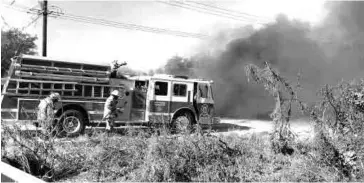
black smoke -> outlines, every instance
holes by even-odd
[[[302,88],[300,95],[305,101],[310,102],[317,100],[316,93],[319,88],[325,84],[334,84],[342,79],[349,80],[364,77],[364,2],[330,2],[325,5],[328,11],[326,18],[318,26],[312,27],[307,23],[297,20],[290,20],[283,15],[277,16],[276,21],[253,33],[246,35],[246,31],[242,31],[241,35],[235,33],[235,38],[230,40],[223,49],[215,49],[218,53],[201,54],[195,57],[198,62],[197,76],[208,78],[215,80],[214,94],[216,103],[217,114],[224,116],[250,118],[267,117],[274,106],[274,102],[262,86],[247,82],[244,70],[246,64],[253,63],[261,66],[267,60],[284,76],[292,82],[296,81],[298,72],[302,76],[300,81]],[[219,36],[218,43],[223,42]],[[212,43],[209,45],[218,45]]]

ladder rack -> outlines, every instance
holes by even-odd
[[[33,96],[37,96],[48,95],[52,92],[58,92],[61,96],[67,98],[67,97],[74,98],[72,97],[87,98],[105,98],[109,96],[111,89],[119,89],[123,90],[126,88],[123,86],[117,86],[105,85],[82,83],[72,82],[68,82],[37,80],[15,79],[10,79],[8,87],[4,94],[24,96],[26,95]]]
[[[16,72],[15,70],[15,75],[19,77],[25,78],[44,79],[60,80],[67,81],[87,82],[98,83],[107,83],[109,82],[109,78],[108,78],[88,77],[80,76],[60,75],[58,74],[36,73],[38,72],[26,72],[17,70]]]
[[[70,75],[90,75],[96,77],[109,77],[107,76],[111,73],[108,71],[103,71],[87,70],[83,69],[65,68],[58,67],[44,66],[35,65],[23,64],[16,64],[15,67],[16,70],[35,71],[39,72],[52,73],[60,73]]]

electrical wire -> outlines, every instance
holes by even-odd
[[[196,38],[205,39],[209,37],[207,35],[190,33],[184,32],[165,29],[149,27],[133,24],[117,22],[108,20],[90,17],[80,16],[69,14],[65,14],[57,16],[58,18],[71,20],[84,22],[87,23],[97,24],[102,25],[114,27],[118,28],[122,28],[134,30],[144,31],[156,33],[160,33],[179,36],[186,37],[192,37]]]
[[[1,14],[1,18],[3,21],[5,26],[9,28],[11,27],[9,25],[3,16]]]
[[[231,13],[235,13],[237,15],[235,16],[240,16],[248,18],[252,18],[265,20],[268,21],[269,19],[270,18],[254,15],[242,12],[232,10],[223,8],[222,7],[210,5],[199,2],[191,1],[186,1],[188,2],[198,4],[204,6],[209,7],[213,9],[218,9],[218,10],[234,15]],[[249,17],[246,17],[247,16]]]
[[[232,10],[224,8],[218,6],[214,6],[198,2],[191,2],[197,4],[207,7],[208,7],[213,10],[226,13],[231,15],[234,16],[240,17],[253,20],[253,21],[266,22],[272,21],[273,20],[267,17],[264,17],[250,14],[242,12]]]
[[[196,7],[196,4],[189,4],[194,2],[185,1],[187,2],[185,2],[175,1],[175,3],[176,3],[187,6],[194,8],[201,9],[210,12],[220,14],[223,16],[235,18],[240,19],[242,21],[248,21],[256,23],[257,22],[262,21],[255,18],[239,15],[235,15],[230,12],[231,11],[226,12],[226,10],[224,11],[217,9],[213,9],[209,7],[203,6],[204,4],[198,3]],[[200,6],[201,4],[202,6]]]
[[[186,9],[195,11],[206,14],[209,14],[221,17],[228,18],[240,21],[245,21],[247,20],[243,20],[238,18],[222,15],[217,13],[211,12],[204,10],[206,11],[199,9],[193,8],[185,6],[182,6],[185,4],[180,3],[176,2],[178,3],[174,3],[163,1],[156,1],[162,3],[163,3],[168,5],[177,7]]]
[[[94,24],[112,27],[116,28],[120,28],[132,30],[136,30],[140,31],[156,33],[182,37],[188,37],[202,39],[206,39],[210,37],[208,35],[192,33],[166,29],[161,28],[157,28],[140,25],[135,24],[118,22],[109,20],[92,17],[83,16],[75,15],[70,14],[61,12],[52,12],[49,16],[49,17],[75,21]],[[17,7],[11,6],[12,9],[23,12],[34,14],[41,14],[41,10],[35,9],[30,9],[23,7]]]
[[[17,5],[18,6],[4,4],[4,7],[7,8],[8,8],[21,12],[29,13],[29,9],[31,9],[29,7]]]
[[[37,21],[37,20],[42,16],[38,14],[37,17],[33,18],[33,20],[21,29],[21,33],[22,32],[26,29],[31,25]],[[15,55],[18,55],[20,52],[20,50],[25,43],[25,40],[23,40],[18,46],[16,50]]]
[[[225,18],[227,18],[231,19],[248,23],[254,23],[263,25],[267,22],[263,22],[260,20],[253,19],[248,17],[238,16],[224,12],[213,10],[209,8],[204,7],[196,6],[182,2],[176,1],[172,1],[173,3],[165,1],[159,0],[155,2],[158,2],[163,3],[169,5],[178,7],[195,11],[206,14],[209,14]]]
[[[99,25],[107,26],[117,28],[122,28],[132,30],[145,31],[149,32],[158,33],[170,34],[172,33],[164,32],[156,30],[143,29],[141,28],[128,26],[122,25],[113,24],[102,22],[96,22],[91,20],[85,19],[76,18],[71,16],[64,15],[59,17],[58,18],[66,20],[70,20],[80,22],[89,23]],[[179,35],[175,34],[173,35],[185,37],[190,37],[187,35]]]
[[[12,5],[16,1],[12,1],[14,2],[9,5],[5,5],[5,7],[10,8],[17,11],[25,13],[30,13],[34,14],[25,7],[16,6]],[[17,36],[19,36],[20,32],[23,32],[25,30],[33,24],[37,22],[37,21],[41,16],[42,15],[38,13],[34,13],[36,14],[36,17],[31,20],[28,24],[24,26],[20,29],[22,31],[18,32]],[[18,45],[15,52],[15,55],[18,55],[20,52],[20,50],[22,47],[26,42],[25,40],[22,40]],[[5,21],[4,17],[2,16],[1,16],[4,21]]]
[[[29,27],[37,21],[41,16],[42,15],[37,15],[37,17],[33,18],[34,19],[30,21],[32,22],[30,22],[25,26],[21,29],[23,31]]]
[[[20,12],[27,13],[33,13],[30,11],[25,7],[16,6],[10,5],[12,6],[6,5],[4,6],[6,7]],[[23,31],[29,27],[34,23],[41,17],[40,14],[36,14],[37,16],[30,21],[27,25],[24,26],[19,30]],[[10,27],[8,23],[7,24],[3,16],[1,14],[1,17],[8,27]]]

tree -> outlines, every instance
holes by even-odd
[[[179,56],[175,56],[169,59],[164,67],[164,70],[166,74],[178,75],[193,76],[195,75],[194,70],[194,61],[193,61],[190,59],[184,58]]]
[[[7,76],[6,75],[8,70],[11,63],[11,58],[15,56],[17,56],[21,54],[26,54],[33,55],[37,54],[36,50],[37,46],[36,46],[35,42],[38,38],[35,36],[25,33],[18,29],[14,28],[7,30],[1,30],[1,77]]]
[[[307,109],[307,105],[299,100],[298,97],[299,81],[296,86],[292,86],[285,78],[281,76],[277,70],[271,68],[267,61],[265,63],[265,67],[261,68],[253,64],[249,64],[245,67],[246,73],[249,81],[251,79],[255,82],[263,85],[268,92],[275,98],[276,102],[276,106],[270,118],[273,118],[274,126],[274,130],[271,136],[271,141],[272,147],[275,153],[292,154],[293,150],[292,145],[296,136],[293,132],[290,127],[290,121],[292,113],[292,105],[296,102],[300,108],[302,112]]]

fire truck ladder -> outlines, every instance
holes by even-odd
[[[9,82],[11,82],[11,87],[8,87],[6,91],[3,92],[3,94],[20,96],[28,97],[31,96],[38,96],[47,95],[51,92],[58,92],[62,96],[73,98],[89,98],[100,99],[104,98],[108,96],[111,88],[116,88],[125,89],[125,86],[120,86],[104,85],[84,83],[73,82],[59,81],[33,80],[21,79],[9,79]]]
[[[105,84],[109,83],[109,77],[110,71],[91,70],[83,69],[83,65],[80,66],[80,68],[58,67],[53,66],[53,61],[51,66],[34,65],[26,64],[14,64],[15,70],[15,76],[19,77],[23,79],[30,79],[41,80],[48,79],[56,81],[82,82]]]
[[[42,95],[43,91],[50,92],[50,91],[59,90],[63,92],[73,92],[77,91],[75,87],[75,85],[78,83],[76,82],[54,81],[36,80],[16,79],[11,79],[8,81],[12,82],[16,82],[15,88],[9,88],[6,90],[13,94],[20,95],[31,95],[33,94]],[[55,88],[55,84],[56,85],[60,86],[57,88]],[[48,85],[48,87],[44,86]],[[67,84],[67,89],[66,87]]]
[[[3,87],[1,95],[0,104],[2,104],[3,99],[4,95],[6,92],[8,85],[10,81],[10,79],[14,71],[16,60],[15,58],[11,58],[11,64],[9,69],[8,74]]]

